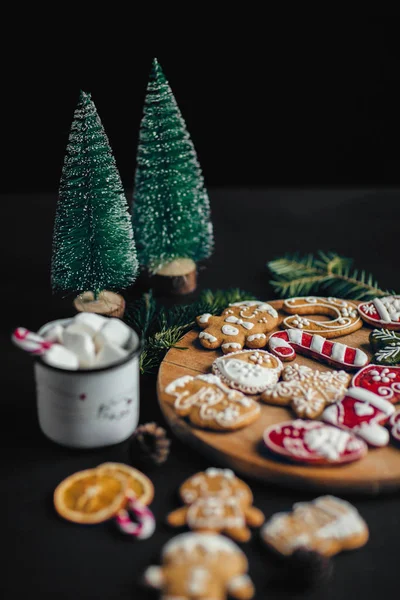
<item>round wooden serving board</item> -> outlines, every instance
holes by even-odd
[[[313,466],[290,464],[282,460],[264,456],[262,449],[262,433],[267,426],[296,417],[292,411],[284,407],[271,406],[261,403],[261,416],[256,422],[238,431],[225,433],[215,432],[195,428],[184,419],[177,416],[172,408],[165,400],[164,390],[171,381],[186,374],[193,375],[210,372],[213,360],[223,353],[219,350],[214,351],[203,349],[198,340],[198,329],[189,332],[179,341],[179,346],[188,349],[182,350],[174,348],[169,351],[160,366],[157,385],[159,402],[164,415],[175,434],[181,439],[208,457],[213,466],[222,465],[230,467],[236,472],[244,476],[281,484],[294,488],[311,489],[321,492],[352,492],[375,494],[400,488],[400,449],[392,444],[384,448],[370,449],[366,457],[354,463],[332,467]],[[334,339],[348,345],[361,348],[371,356],[368,338],[371,328],[365,326],[350,335]],[[295,362],[328,371],[329,367],[312,359],[297,355]],[[282,307],[282,301],[270,301],[277,310]]]

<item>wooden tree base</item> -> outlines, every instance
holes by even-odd
[[[122,318],[125,310],[125,300],[120,294],[105,290],[100,293],[98,299],[95,301],[93,292],[85,292],[77,297],[74,301],[73,304],[77,312],[89,312],[103,315],[105,316]]]
[[[182,258],[173,261],[164,266],[154,275],[150,279],[151,285],[156,295],[170,296],[171,295],[184,295],[193,292],[197,286],[197,269],[196,264],[192,259]]]

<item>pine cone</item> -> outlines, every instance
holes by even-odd
[[[130,451],[131,460],[133,464],[141,463],[145,465],[161,465],[167,460],[170,449],[170,441],[167,436],[166,431],[156,423],[152,422],[138,426],[131,438]]]

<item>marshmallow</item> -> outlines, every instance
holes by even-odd
[[[43,336],[46,341],[54,342],[57,343],[61,344],[62,342],[62,337],[64,329],[62,325],[58,324],[50,328],[47,333]]]
[[[77,325],[84,331],[93,337],[103,328],[107,322],[108,318],[102,316],[94,313],[83,312],[77,314],[74,318],[73,323]]]
[[[79,361],[77,355],[70,350],[63,346],[58,344],[55,344],[46,351],[42,357],[44,362],[52,366],[64,369],[71,370],[77,370],[79,367]]]
[[[73,323],[63,330],[63,342],[64,346],[75,353],[79,360],[79,366],[82,368],[89,368],[94,364],[95,358],[95,345],[90,335],[82,330],[81,326]]]
[[[121,348],[114,344],[110,342],[108,343],[104,343],[101,348],[96,357],[95,362],[95,367],[102,367],[107,366],[124,358],[128,353],[128,351]]]
[[[103,345],[111,343],[120,347],[121,348],[125,346],[129,340],[131,335],[131,331],[129,327],[118,318],[108,318],[107,323],[95,336],[94,340],[97,350],[99,351]]]

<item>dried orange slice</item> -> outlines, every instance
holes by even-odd
[[[109,519],[115,515],[125,504],[128,485],[127,478],[115,472],[109,472],[96,469],[88,469],[74,474],[68,477],[59,484],[54,493],[54,505],[56,510],[63,518],[76,523],[90,524],[99,523]]]
[[[145,505],[150,504],[154,496],[154,487],[149,478],[140,471],[128,465],[121,463],[107,462],[98,466],[97,469],[103,472],[110,473],[116,473],[122,476],[126,477],[128,486],[127,495],[131,492],[135,495],[136,499],[141,501],[140,502]]]

